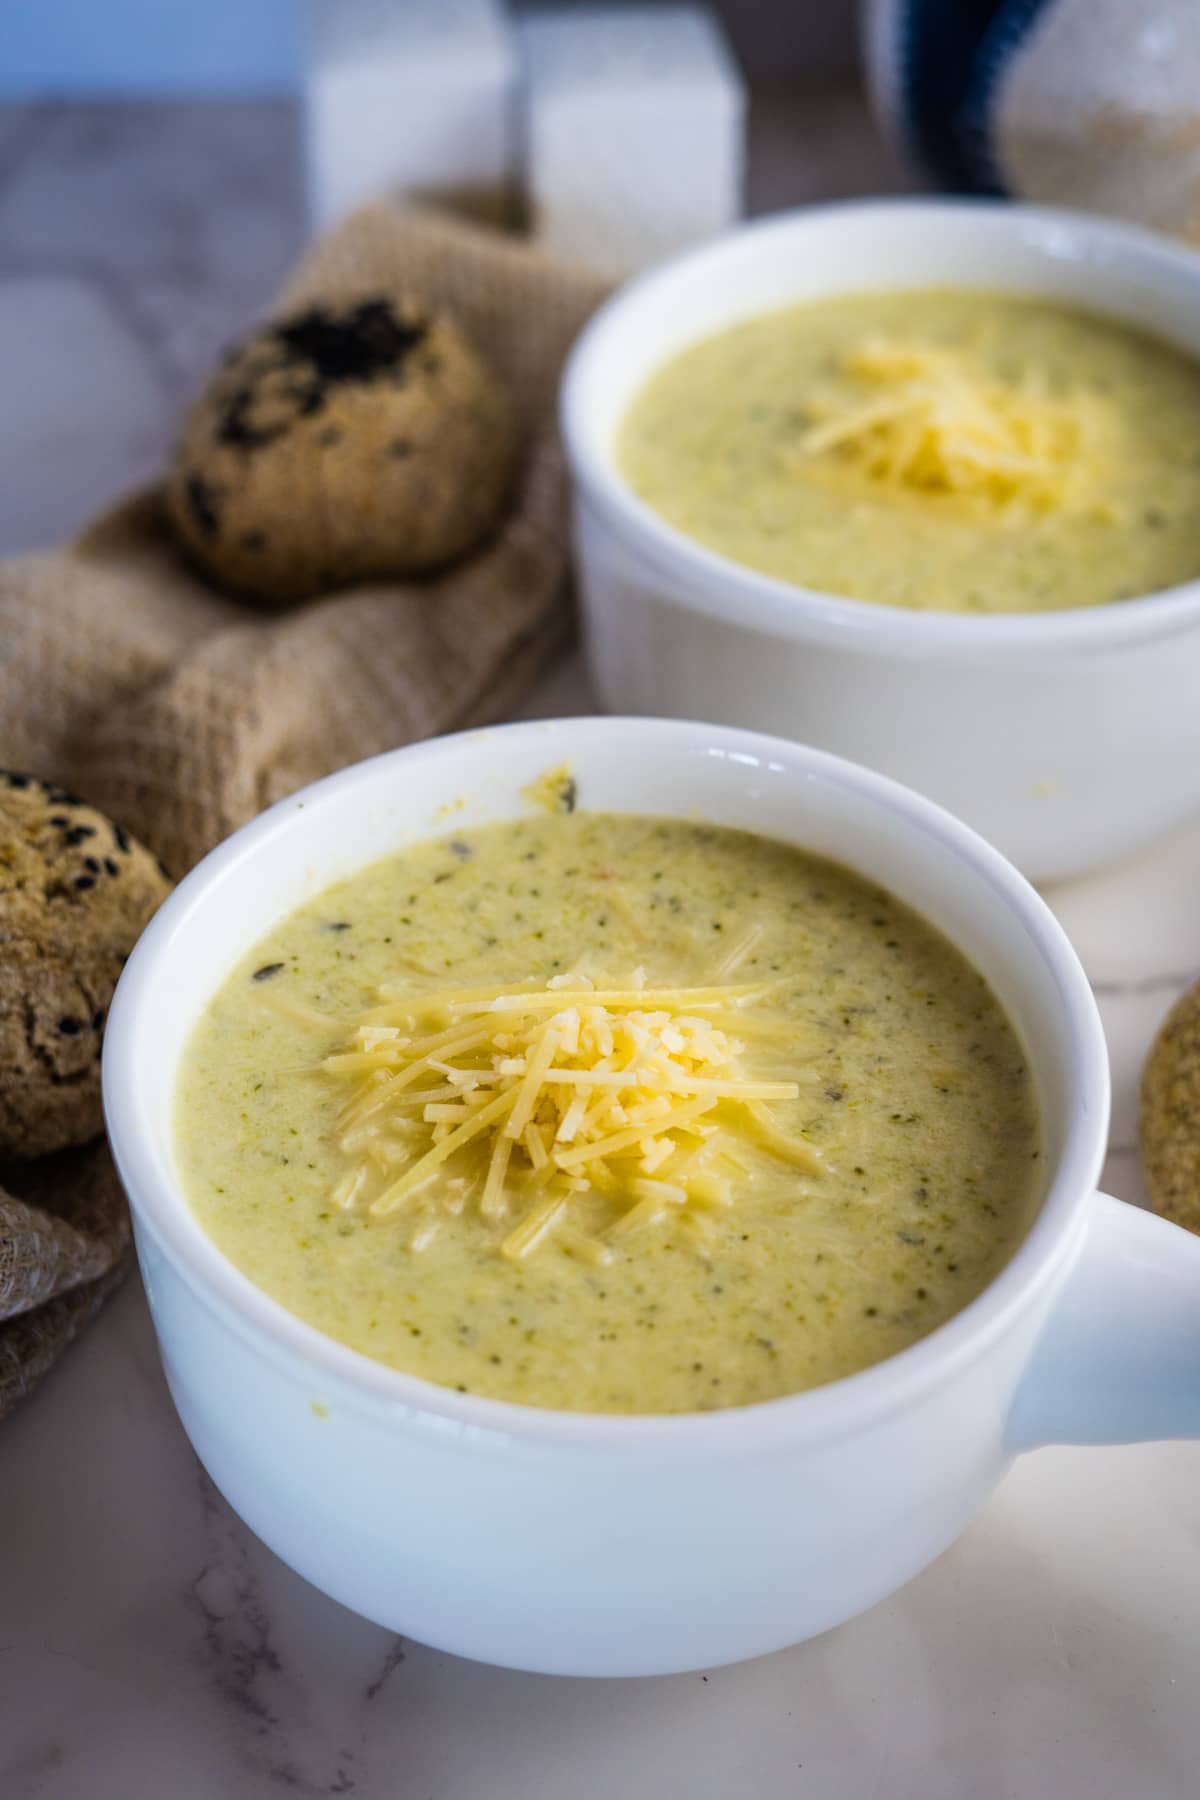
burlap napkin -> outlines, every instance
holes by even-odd
[[[603,291],[594,277],[551,263],[515,241],[435,215],[379,208],[357,214],[308,255],[279,298],[277,310],[394,287],[434,295],[454,310],[516,395],[527,448],[519,488],[504,525],[479,553],[431,580],[373,583],[279,616],[260,615],[211,589],[178,555],[155,491],[140,495],[98,521],[68,548],[0,564],[0,766],[32,771],[71,787],[144,840],[176,876],[262,808],[322,774],[389,747],[507,714],[567,636],[565,480],[553,414],[565,350]],[[128,1223],[107,1151],[101,1145],[0,1177],[0,1418],[31,1387],[116,1283],[128,1260]]]

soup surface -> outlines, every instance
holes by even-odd
[[[636,492],[674,526],[716,552],[775,577],[830,593],[915,609],[999,613],[1073,608],[1149,594],[1200,575],[1200,365],[1162,342],[1082,310],[982,290],[852,294],[754,318],[688,349],[659,370],[637,395],[619,432],[618,463]]]
[[[545,1407],[616,1413],[668,1413],[742,1405],[826,1383],[899,1351],[956,1313],[1003,1265],[1029,1222],[1039,1186],[1039,1133],[1031,1081],[1015,1033],[983,980],[940,935],[894,899],[843,868],[767,840],[701,824],[579,812],[474,829],[389,856],[301,908],[236,967],[201,1020],[185,1055],[177,1092],[176,1158],[192,1208],[221,1249],[270,1295],[325,1333],[379,1361],[455,1388]],[[619,1072],[640,1058],[640,1087]]]

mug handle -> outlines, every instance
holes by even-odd
[[[1200,1238],[1137,1207],[1098,1193],[1089,1204],[1083,1248],[1052,1306],[1014,1399],[1008,1420],[1007,1445],[1014,1453],[1049,1444],[1111,1444],[1200,1437]]]

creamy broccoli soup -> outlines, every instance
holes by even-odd
[[[855,293],[754,318],[686,350],[659,370],[636,397],[618,435],[618,461],[635,491],[674,526],[706,546],[768,575],[835,594],[915,609],[994,613],[1066,609],[1145,595],[1200,576],[1200,365],[1163,342],[1086,311],[984,290]]]
[[[1028,1224],[1039,1188],[1039,1132],[1030,1076],[1016,1035],[986,983],[937,932],[884,892],[843,868],[771,841],[703,824],[577,812],[473,829],[393,854],[307,903],[237,966],[195,1028],[176,1094],[176,1158],[194,1213],[232,1262],[299,1317],[365,1355],[456,1389],[547,1407],[615,1413],[667,1413],[741,1405],[823,1384],[900,1351],[958,1312],[1004,1264]]]

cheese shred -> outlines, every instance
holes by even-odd
[[[845,358],[841,370],[868,390],[862,401],[822,406],[798,445],[804,459],[823,457],[884,487],[929,496],[955,497],[1000,514],[1024,515],[1077,509],[1089,505],[1088,476],[1115,421],[1099,394],[1088,392],[1054,394],[1030,372],[1010,383],[990,377],[947,348],[874,338],[864,341]]]
[[[463,1212],[467,1193],[480,1193],[473,1211],[503,1257],[518,1262],[556,1238],[562,1251],[600,1267],[612,1259],[611,1245],[635,1239],[669,1219],[689,1223],[684,1238],[700,1246],[711,1237],[714,1216],[736,1203],[729,1168],[743,1168],[731,1146],[749,1142],[811,1175],[823,1167],[817,1149],[777,1123],[768,1103],[798,1098],[798,1081],[756,1079],[741,1066],[743,1024],[748,1036],[786,1034],[787,1023],[749,1010],[772,984],[650,987],[639,969],[627,987],[600,989],[578,972],[547,983],[413,994],[389,986],[320,1067],[326,1078],[351,1085],[339,1117],[340,1142],[351,1162],[330,1197],[341,1210],[363,1206],[377,1219],[405,1210],[415,1219],[409,1243],[417,1251],[433,1240],[440,1218]],[[753,926],[721,966],[728,974],[759,941]]]

